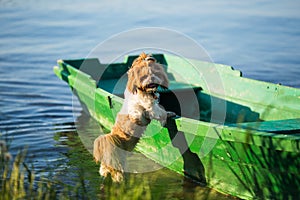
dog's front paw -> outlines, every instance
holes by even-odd
[[[176,113],[171,111],[167,111],[167,118],[175,117],[176,115]]]
[[[166,124],[167,118],[167,112],[164,111],[164,112],[159,113],[161,114],[159,118],[160,119],[158,119],[162,126],[164,126]]]
[[[160,125],[164,125],[166,123],[167,117],[167,113],[163,110],[162,110],[158,112],[152,112],[152,111],[148,113],[150,119],[153,120],[151,119],[157,120],[162,124]]]
[[[128,113],[131,119],[138,120],[142,117],[143,113],[141,111],[137,110],[131,110],[133,111],[129,111],[129,113]]]

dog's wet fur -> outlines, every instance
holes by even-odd
[[[125,96],[123,107],[117,116],[116,121],[110,133],[105,135],[102,135],[95,139],[94,144],[93,155],[96,162],[100,162],[100,175],[106,177],[110,175],[114,182],[122,182],[124,175],[124,168],[126,165],[126,157],[127,153],[133,150],[142,135],[146,129],[147,125],[154,119],[159,121],[163,126],[166,122],[168,113],[158,104],[159,94],[157,90],[159,87],[167,89],[169,85],[167,75],[162,65],[156,62],[155,58],[142,52],[139,57],[135,59],[131,67],[128,72],[128,80],[124,96]]]

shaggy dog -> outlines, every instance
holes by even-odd
[[[117,116],[116,121],[110,133],[105,135],[99,136],[94,142],[94,147],[93,154],[95,161],[101,163],[99,172],[101,176],[107,177],[110,173],[113,182],[119,182],[123,180],[124,169],[126,162],[126,156],[127,152],[132,151],[138,142],[141,136],[152,119],[160,121],[162,125],[165,124],[168,113],[158,104],[159,94],[157,91],[159,87],[165,89],[168,87],[169,82],[166,74],[161,64],[157,63],[155,59],[150,55],[142,53],[133,63],[128,72],[128,80],[124,96],[125,96],[123,107]],[[173,116],[173,113],[168,114]]]

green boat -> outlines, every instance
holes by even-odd
[[[299,197],[300,189],[300,89],[264,82],[242,77],[242,73],[229,66],[178,57],[173,55],[163,54],[153,54],[157,61],[164,65],[170,81],[169,89],[161,91],[160,103],[166,110],[175,112],[177,116],[169,119],[164,128],[158,122],[152,121],[137,146],[136,150],[163,166],[197,181],[201,175],[205,175],[208,186],[221,192],[245,199],[295,199]],[[103,126],[109,130],[113,126],[116,115],[121,108],[124,100],[123,95],[127,80],[127,71],[137,55],[125,56],[124,62],[108,64],[103,64],[97,59],[91,58],[72,60],[58,60],[58,66],[53,67],[55,74],[69,85],[80,101],[84,109]]]

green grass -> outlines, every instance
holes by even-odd
[[[114,183],[108,178],[104,180],[104,179],[100,177],[97,171],[99,166],[92,162],[92,157],[87,151],[83,152],[82,149],[75,148],[69,152],[69,156],[71,165],[82,166],[72,172],[66,171],[61,173],[66,173],[65,176],[71,176],[72,185],[64,183],[60,178],[61,174],[58,173],[57,175],[51,178],[36,178],[34,173],[33,166],[29,166],[25,162],[26,154],[27,150],[20,151],[13,159],[9,152],[5,141],[0,140],[0,199],[6,200],[25,199],[49,200],[56,199],[139,199],[151,199],[151,193],[149,180],[142,179],[129,176],[127,180],[121,183]],[[77,163],[78,161],[83,159],[87,160],[87,156],[91,157],[85,162]],[[83,158],[71,159],[74,156],[78,156]],[[91,172],[87,169],[96,169]]]
[[[0,199],[6,200],[7,199],[52,199],[56,197],[55,188],[52,182],[46,180],[46,181],[41,180],[36,182],[35,176],[33,172],[28,165],[24,162],[26,155],[26,150],[19,152],[13,160],[12,157],[8,150],[8,148],[5,141],[1,140],[0,143]]]

